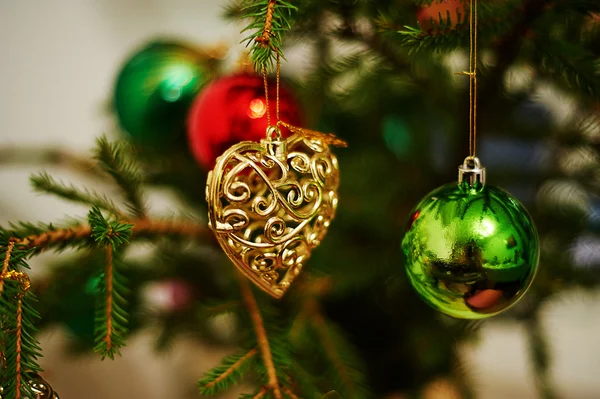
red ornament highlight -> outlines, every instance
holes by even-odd
[[[267,125],[267,107],[264,90],[264,81],[262,77],[254,74],[237,74],[215,80],[203,90],[194,102],[188,115],[187,130],[190,149],[201,166],[207,169],[212,169],[216,158],[232,145],[242,141],[258,141],[265,137]],[[281,84],[280,93],[280,116],[281,120],[295,126],[301,126],[303,120],[300,107],[290,90],[285,86]],[[268,103],[272,124],[276,123],[276,81],[269,81],[269,99]],[[287,129],[281,129],[284,136],[290,135]]]

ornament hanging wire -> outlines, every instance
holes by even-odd
[[[459,166],[459,183],[467,180],[471,186],[477,182],[485,184],[485,169],[480,166],[479,160],[476,156],[477,132],[477,55],[478,7],[477,0],[469,0],[469,71],[465,71],[457,73],[458,74],[469,76],[469,156],[465,158],[463,165]]]

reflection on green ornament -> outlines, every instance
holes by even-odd
[[[126,63],[118,76],[114,96],[114,105],[121,127],[137,141],[145,144],[172,143],[184,136],[186,118],[189,107],[200,90],[207,82],[209,73],[205,65],[205,58],[196,50],[181,44],[169,42],[154,42],[133,55]]]
[[[518,301],[529,287],[536,273],[539,257],[539,245],[537,232],[529,214],[519,202],[504,190],[477,182],[472,185],[466,182],[445,185],[426,195],[413,210],[402,245],[406,260],[406,271],[413,286],[425,302],[446,315],[463,319],[480,319],[494,315],[508,308]]]

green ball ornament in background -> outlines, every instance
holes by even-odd
[[[114,95],[114,106],[121,126],[135,141],[145,144],[166,144],[176,142],[178,138],[184,137],[187,112],[196,95],[207,82],[210,74],[206,65],[206,57],[192,48],[185,45],[173,42],[160,41],[151,43],[135,54],[126,62],[117,79]]]
[[[459,169],[459,182],[445,185],[426,195],[413,210],[402,245],[406,260],[406,270],[411,283],[425,302],[446,315],[462,319],[479,319],[489,317],[507,309],[519,300],[531,284],[537,269],[539,257],[539,244],[538,235],[532,220],[525,208],[513,197],[502,189],[485,185],[485,169],[480,167],[478,158],[468,157]]]

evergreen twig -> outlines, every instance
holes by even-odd
[[[72,185],[67,185],[44,172],[37,175],[30,176],[30,180],[34,188],[38,191],[53,194],[68,200],[98,207],[118,216],[124,217],[122,211],[107,197],[86,189],[80,189]]]
[[[18,399],[35,397],[28,382],[32,374],[41,371],[37,361],[41,354],[41,350],[35,336],[36,330],[35,323],[40,316],[32,305],[35,300],[33,293],[29,291],[30,285],[29,279],[25,273],[11,269],[0,278],[5,283],[5,288],[0,298],[0,319],[2,323],[2,328],[6,333],[3,337],[3,342],[5,361],[2,379],[5,397]]]
[[[124,344],[124,336],[127,332],[128,314],[124,307],[128,304],[125,298],[128,291],[121,276],[116,269],[113,259],[115,249],[119,246],[128,242],[132,234],[132,224],[124,224],[117,221],[106,220],[98,208],[94,207],[90,212],[88,217],[91,228],[91,236],[95,242],[106,247],[106,263],[104,279],[100,291],[103,295],[98,302],[96,321],[96,343],[95,350],[101,353],[103,359],[107,357],[114,359],[114,354],[120,354],[119,350]]]
[[[291,28],[290,18],[293,12],[298,8],[284,0],[243,0],[241,4],[241,9],[242,17],[252,20],[242,32],[249,31],[253,32],[243,40],[247,45],[251,47],[251,60],[257,71],[261,71],[265,69],[272,70],[276,62],[278,54],[283,57],[282,44],[283,32]]]
[[[146,215],[146,211],[141,188],[142,179],[139,173],[138,166],[132,161],[131,157],[127,157],[122,144],[116,143],[110,143],[105,137],[101,137],[97,142],[96,159],[99,161],[99,165],[111,176],[123,191],[127,202],[128,206],[135,216],[144,219]]]
[[[261,314],[257,303],[248,281],[244,276],[238,275],[242,297],[244,303],[248,309],[252,321],[264,364],[267,371],[268,379],[268,388],[273,391],[273,393],[276,399],[282,399],[282,396],[276,371],[272,356],[269,342]]]
[[[16,377],[15,383],[16,399],[21,399],[22,369],[21,359],[22,353],[22,329],[23,325],[22,323],[23,317],[22,304],[22,300],[20,297],[17,302],[16,319],[16,327],[15,331],[16,343],[15,347],[16,359],[16,367],[15,371]]]
[[[294,399],[301,399],[296,395],[287,387],[283,387],[282,389],[284,394],[288,396],[289,398]]]
[[[221,364],[208,372],[204,376],[198,383],[199,390],[201,395],[213,395],[221,392],[230,386],[237,383],[240,378],[250,365],[251,361],[258,353],[257,349],[253,348],[245,353],[241,353],[229,356],[224,359]]]
[[[266,387],[262,387],[259,392],[252,397],[252,399],[258,399],[262,398],[267,395],[267,394],[269,391]]]
[[[65,228],[53,228],[51,225],[49,230],[35,234],[23,237],[13,236],[13,239],[18,246],[28,248],[34,248],[38,251],[49,248],[56,247],[62,248],[65,244],[78,245],[89,243],[92,235],[92,227],[88,224],[81,224],[76,226]],[[204,226],[189,221],[179,220],[161,220],[140,219],[127,221],[133,226],[132,231],[135,236],[151,237],[172,235],[177,236],[187,236],[208,239],[214,235]]]

